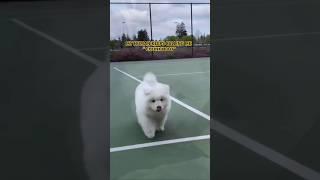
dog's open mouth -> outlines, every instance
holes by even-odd
[[[160,112],[162,110],[161,106],[158,106],[156,109],[157,112]]]

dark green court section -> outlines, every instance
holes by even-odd
[[[165,128],[167,129],[162,133],[157,133],[156,138],[152,140],[146,138],[143,133],[137,122],[135,111],[134,94],[135,89],[138,84],[136,81],[112,68],[116,66],[124,70],[129,70],[130,66],[131,65],[124,63],[122,67],[118,62],[116,65],[111,65],[110,69],[111,95],[110,109],[111,119],[111,147],[115,147],[155,141],[180,138],[203,135],[209,134],[209,128],[210,122],[207,120],[181,106],[173,102],[171,111]],[[203,81],[198,81],[191,79],[194,81],[184,81],[185,79],[179,76],[175,76],[171,79],[180,83],[169,83],[175,94],[185,94],[184,90],[191,95],[192,94],[191,89],[201,86],[209,86]],[[196,89],[194,95],[200,99],[195,103],[207,105],[208,106],[201,106],[209,109],[208,101],[209,91],[204,94],[197,94]],[[189,88],[181,88],[180,85],[185,85],[189,85]],[[161,64],[165,64],[170,63],[166,61],[162,61]],[[169,73],[167,69],[163,67],[163,72],[167,72]],[[134,67],[137,67],[135,63],[130,73],[133,71]],[[144,64],[139,63],[140,67],[144,67]],[[154,63],[156,64],[160,64],[160,60]],[[153,63],[147,62],[146,66]],[[184,63],[182,60],[181,62],[182,66]],[[146,71],[141,69],[142,73]],[[201,111],[205,108],[201,108],[199,110]],[[191,97],[188,101],[192,101]],[[178,65],[180,63],[174,62]],[[137,69],[136,73],[139,73]]]
[[[168,145],[125,151],[111,153],[111,180],[210,180],[210,153],[209,151],[210,147],[209,140],[183,143]]]

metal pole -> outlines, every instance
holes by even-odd
[[[193,34],[193,13],[192,6],[193,8],[193,3],[190,3],[191,13],[191,31],[192,45],[192,58],[194,55],[194,49]]]
[[[151,38],[151,42],[153,40],[152,31],[152,20],[151,7],[151,3],[149,3],[149,12],[150,20],[150,24]]]
[[[149,11],[150,19],[149,17],[150,21],[150,31],[151,35],[150,33],[151,38],[151,42],[153,40],[153,36],[152,33],[153,35],[152,30],[152,16],[151,7],[151,3],[149,3]],[[152,54],[152,58],[154,55],[153,50],[151,54]]]

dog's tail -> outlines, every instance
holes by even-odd
[[[149,72],[145,74],[143,80],[145,82],[151,85],[156,83],[157,82],[157,78],[156,77],[153,73]]]

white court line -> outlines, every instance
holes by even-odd
[[[76,55],[93,64],[98,66],[99,65],[102,63],[98,60],[92,57],[87,55],[65,43],[54,38],[53,37],[46,34],[32,27],[17,19],[12,19],[13,22],[22,27],[44,38],[51,42],[68,51],[71,52]]]
[[[148,147],[159,146],[163,145],[179,143],[186,142],[202,140],[210,139],[210,135],[202,135],[204,136],[199,136],[183,138],[168,140],[153,142],[140,144],[124,146],[112,148],[110,148],[110,152],[116,152],[130,150],[144,148]]]
[[[142,82],[142,81],[131,75],[117,68],[118,67],[114,67],[112,68],[122,73],[131,78],[140,83]]]
[[[257,154],[272,162],[297,175],[307,180],[320,180],[320,174],[316,171],[294,160],[289,158],[282,154],[256,141],[252,139],[247,136],[240,133],[228,127],[216,120],[215,120],[214,124],[213,129],[217,132],[223,135],[229,139],[256,153]]]
[[[170,96],[172,100],[173,101],[182,106],[191,111],[208,120],[210,120],[210,116],[190,106],[179,100],[174,97]],[[142,82],[142,81],[131,75],[121,70],[116,67],[112,68],[131,78],[138,82]]]

